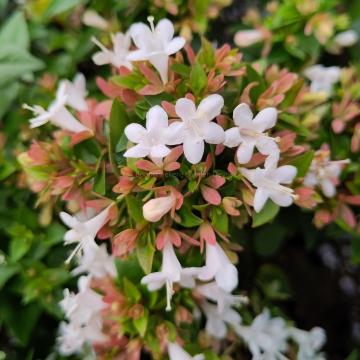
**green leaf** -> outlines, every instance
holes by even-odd
[[[252,226],[254,228],[262,225],[266,223],[271,221],[277,215],[279,211],[279,206],[274,203],[269,199],[263,208],[259,213],[254,212]]]
[[[8,45],[0,45],[0,87],[10,82],[34,71],[39,70],[43,68],[43,63],[39,60],[34,57],[25,50],[23,50],[12,45]]]
[[[228,234],[228,217],[225,211],[220,208],[216,207],[213,207],[210,214],[211,222],[215,229],[219,231],[220,233],[224,234]]]
[[[262,228],[255,234],[254,239],[254,246],[257,253],[262,256],[270,256],[276,253],[280,247],[282,243],[285,238],[287,232],[285,227],[278,224],[270,224]]]
[[[131,302],[131,303],[135,304],[139,302],[141,298],[141,294],[137,287],[129,280],[125,277],[123,279],[124,292],[127,297]]]
[[[147,309],[145,307],[143,316],[137,319],[135,319],[134,318],[133,323],[138,332],[140,336],[140,337],[144,337],[145,334],[147,329],[149,317],[149,313]]]
[[[124,133],[125,128],[129,122],[128,116],[125,107],[119,100],[115,99],[113,102],[111,111],[110,115],[109,126],[109,158],[114,172],[117,174],[119,173],[116,163],[115,156],[117,144],[119,143]]]
[[[215,64],[215,50],[212,44],[206,38],[202,37],[201,39],[201,43],[202,45],[200,50],[197,56],[197,60],[199,63],[204,65],[208,67],[208,68],[212,68]]]
[[[140,199],[133,195],[129,194],[130,195],[126,195],[126,202],[128,210],[128,212],[130,216],[137,224],[145,222],[142,211],[143,204],[141,200],[142,199]]]
[[[101,195],[105,195],[106,193],[106,172],[105,163],[104,163],[101,170],[97,176],[95,180],[94,189],[95,192]]]
[[[145,274],[149,274],[151,272],[155,250],[155,248],[151,239],[151,234],[149,233],[144,233],[137,242],[136,252],[139,263],[145,273]]]
[[[190,79],[189,86],[190,88],[196,96],[200,95],[207,85],[207,77],[205,72],[202,67],[199,63],[195,63],[192,68],[192,69],[190,73]]]
[[[16,274],[19,270],[20,269],[18,265],[14,264],[1,264],[0,267],[0,290],[11,277]]]
[[[179,216],[181,220],[180,224],[185,227],[190,228],[199,226],[203,221],[202,219],[192,213],[191,208],[187,205],[185,203],[177,213]]]
[[[47,18],[51,18],[71,9],[76,6],[84,2],[84,0],[52,0],[49,5],[45,13],[45,17]]]
[[[17,97],[20,89],[20,85],[18,83],[14,82],[14,83],[7,84],[2,88],[0,88],[1,107],[0,108],[0,118],[6,113],[13,102]]]
[[[1,46],[7,45],[11,45],[15,47],[18,47],[22,49],[28,49],[30,44],[29,34],[26,22],[24,15],[21,11],[17,11],[10,17],[2,27],[0,31],[0,42]]]
[[[297,169],[297,177],[304,177],[307,173],[309,169],[315,153],[313,150],[311,150],[293,159],[290,163],[292,165],[296,167]]]

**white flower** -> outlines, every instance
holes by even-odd
[[[293,166],[289,165],[281,166],[277,168],[274,164],[265,164],[265,168],[248,169],[242,168],[241,173],[257,188],[255,193],[253,206],[255,211],[258,212],[262,209],[269,198],[278,205],[284,207],[290,206],[292,204],[295,197],[293,189],[280,184],[291,184],[297,173],[297,169]]]
[[[239,47],[248,47],[264,40],[264,34],[260,30],[254,29],[250,29],[248,30],[241,30],[236,33],[234,39],[235,44]]]
[[[61,85],[65,86],[65,93],[67,96],[66,104],[78,111],[86,111],[88,108],[86,101],[87,92],[86,87],[86,80],[84,74],[78,73],[72,82],[68,80],[63,80],[60,82],[60,86],[58,91],[60,91]]]
[[[248,303],[248,298],[244,296],[238,295],[233,295],[226,291],[222,288],[215,282],[212,282],[196,286],[196,292],[200,294],[210,300],[217,303],[218,311],[221,312],[225,309],[233,306],[237,306],[241,304]]]
[[[158,221],[175,206],[176,202],[176,197],[170,193],[170,195],[156,198],[150,200],[144,204],[143,209],[143,215],[146,220],[152,222],[156,222]]]
[[[168,352],[170,360],[205,360],[204,355],[200,354],[193,356],[193,357],[186,352],[181,346],[176,343],[169,343],[168,346]]]
[[[97,28],[101,30],[107,30],[109,25],[106,19],[105,19],[101,16],[95,11],[91,9],[87,9],[84,13],[82,17],[82,22],[87,26],[89,26]]]
[[[253,357],[253,360],[268,360],[287,359],[281,353],[286,351],[287,347],[288,330],[286,326],[285,321],[281,318],[271,318],[269,310],[267,308],[255,318],[250,326],[245,326],[241,325],[234,328],[237,334],[245,340]]]
[[[314,186],[319,185],[322,191],[326,197],[330,198],[336,196],[336,186],[337,182],[342,170],[343,166],[348,163],[348,160],[332,161],[330,160],[329,153],[322,150],[320,150],[316,153],[309,170],[304,180],[304,185],[311,187],[316,187]]]
[[[91,276],[81,276],[78,281],[79,292],[76,294],[70,293],[67,288],[64,292],[64,299],[59,303],[62,308],[69,323],[63,322],[60,325],[60,335],[58,339],[60,352],[67,355],[80,351],[85,343],[100,342],[106,340],[106,336],[101,332],[103,323],[101,313],[107,306],[102,300],[102,296],[91,289],[90,284]]]
[[[188,288],[192,288],[195,286],[195,282],[194,278],[197,274],[198,270],[197,268],[184,268],[184,270],[176,256],[172,243],[167,241],[162,251],[163,257],[161,271],[149,274],[142,278],[141,283],[147,285],[149,291],[156,291],[166,285],[167,299],[167,305],[166,310],[171,311],[171,300],[173,293],[173,283],[180,283],[181,286]]]
[[[137,144],[129,149],[124,154],[125,157],[136,158],[140,158],[148,156],[155,162],[160,162],[158,161],[170,153],[170,149],[166,145],[168,142],[170,130],[168,126],[168,117],[165,111],[160,106],[156,105],[149,110],[146,115],[146,128],[139,124],[135,123],[129,124],[125,129],[125,134],[130,141]]]
[[[233,115],[234,122],[237,126],[227,130],[226,129],[224,145],[230,147],[238,147],[237,152],[237,159],[240,164],[244,164],[250,161],[254,151],[255,146],[262,155],[270,155],[278,159],[279,149],[276,143],[279,139],[270,137],[264,131],[275,126],[277,119],[277,110],[274,108],[266,108],[260,111],[253,120],[253,114],[250,108],[247,104],[243,103],[234,108]]]
[[[184,154],[186,158],[190,163],[195,164],[201,161],[204,151],[204,141],[210,144],[221,144],[224,140],[224,131],[220,125],[212,121],[215,117],[219,115],[224,104],[223,98],[219,95],[213,94],[202,100],[197,108],[192,100],[185,98],[178,99],[175,106],[176,114],[181,118],[182,122],[173,122],[170,127],[169,132],[173,136],[169,143],[173,145],[183,143],[184,149]]]
[[[324,329],[319,327],[315,327],[309,331],[301,330],[293,327],[289,329],[289,335],[294,341],[298,343],[298,347],[297,360],[317,360],[326,359],[323,355],[318,353],[323,346],[326,340],[326,335]]]
[[[111,34],[111,38],[113,45],[113,50],[108,49],[98,40],[94,37],[91,38],[92,42],[96,44],[101,50],[93,55],[93,60],[96,65],[102,65],[111,64],[117,68],[123,66],[131,70],[132,66],[131,62],[127,58],[129,53],[129,49],[131,44],[131,40],[129,32],[125,33],[125,34],[119,32],[115,34]]]
[[[95,238],[99,230],[104,226],[108,219],[109,211],[111,205],[95,216],[87,220],[81,221],[79,219],[80,216],[72,216],[65,212],[60,212],[60,217],[64,224],[71,228],[71,230],[68,230],[64,236],[65,244],[66,245],[74,243],[78,243],[78,244],[73,251],[67,260],[68,263],[72,259],[74,255],[84,251],[91,251],[96,248],[97,248],[97,244],[95,242]]]
[[[230,292],[237,286],[238,282],[238,273],[236,268],[230,261],[223,250],[217,243],[214,245],[206,243],[206,265],[200,269],[199,273],[198,278],[203,281],[208,281],[214,279],[217,285],[225,291]]]
[[[84,249],[83,256],[79,260],[78,265],[72,272],[72,274],[77,275],[81,273],[86,272],[91,275],[95,278],[103,278],[107,276],[114,278],[116,277],[116,272],[115,261],[114,257],[108,254],[105,243],[100,246],[96,246],[88,248],[86,246]]]
[[[158,71],[164,84],[166,84],[168,80],[168,66],[169,56],[179,51],[185,44],[185,39],[181,37],[177,37],[173,38],[174,34],[174,28],[172,23],[167,19],[160,20],[154,28],[154,18],[149,16],[148,20],[150,24],[150,27],[143,23],[137,23],[132,25],[130,29],[130,33],[133,40],[138,49],[129,53],[128,60],[135,61],[149,61]]]
[[[332,92],[333,85],[339,81],[341,72],[340,68],[335,66],[329,67],[325,67],[322,65],[317,64],[310,67],[305,70],[304,73],[307,78],[311,80],[311,84],[310,88],[311,92],[318,92],[323,91],[329,94]]]
[[[354,45],[358,40],[358,35],[355,31],[350,29],[350,30],[345,31],[337,34],[334,38],[334,42],[338,45],[342,47],[350,47]]]
[[[30,127],[33,128],[41,126],[50,121],[55,125],[61,128],[75,133],[79,133],[85,131],[91,131],[80,122],[67,110],[65,106],[68,101],[68,95],[66,92],[66,86],[64,83],[60,85],[56,95],[56,98],[54,102],[50,104],[49,108],[46,110],[42,107],[38,105],[32,106],[34,107],[24,104],[23,106],[24,108],[33,112],[36,116],[30,120]]]
[[[229,307],[224,308],[221,312],[219,312],[217,306],[206,301],[201,304],[201,307],[205,314],[207,319],[205,329],[207,333],[214,337],[218,339],[224,339],[227,333],[227,325],[229,325],[236,330],[240,326],[241,322],[241,316],[236,311]]]

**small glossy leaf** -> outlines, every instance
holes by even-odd
[[[270,200],[269,199],[263,208],[259,213],[254,212],[253,219],[252,227],[257,227],[269,222],[275,218],[279,211],[279,206],[274,203]]]

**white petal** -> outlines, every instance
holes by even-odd
[[[170,41],[167,45],[165,49],[165,52],[169,55],[175,54],[176,53],[184,47],[185,43],[186,42],[184,38],[180,37],[176,37]]]
[[[131,142],[138,143],[143,142],[147,135],[147,132],[145,128],[141,125],[136,123],[132,123],[132,124],[127,125],[124,131],[126,136]]]
[[[252,123],[256,126],[256,130],[259,132],[263,132],[267,129],[271,128],[276,125],[277,117],[277,112],[276,108],[270,108],[270,107],[262,110],[257,114]]]
[[[225,139],[223,144],[228,147],[234,147],[239,146],[242,140],[240,135],[239,130],[236,126],[232,128],[225,131]]]
[[[237,154],[236,152],[238,162],[241,164],[245,164],[249,162],[250,161],[253,154],[254,148],[254,144],[253,144],[250,142],[244,142],[242,143],[241,143],[237,150]]]
[[[234,122],[237,126],[241,126],[251,124],[253,118],[253,114],[250,108],[247,104],[243,103],[241,103],[234,109],[233,114],[233,118]]]
[[[110,64],[112,59],[112,55],[111,52],[107,52],[99,51],[100,52],[96,52],[92,57],[93,62],[97,65],[100,66],[108,64]]]
[[[124,157],[135,158],[142,158],[149,155],[150,151],[149,147],[145,146],[139,144],[139,145],[134,146],[126,151],[124,154]]]
[[[147,49],[150,44],[153,37],[151,30],[148,26],[143,23],[135,23],[130,27],[129,31],[132,38],[137,48],[144,50]]]
[[[79,233],[76,230],[72,229],[68,231],[67,231],[64,236],[64,241],[70,243],[79,241],[80,239]]]
[[[176,114],[182,119],[191,119],[195,117],[196,117],[196,108],[194,102],[191,100],[186,98],[182,98],[177,100],[175,107]]]
[[[184,127],[185,129],[184,123],[179,121],[176,121],[169,125],[169,126],[165,131],[164,135],[166,139],[166,144],[169,145],[176,145],[181,144],[184,140]]]
[[[161,159],[166,156],[170,153],[170,149],[164,145],[163,145],[159,144],[161,145],[152,146],[150,150],[150,157],[152,158],[156,158]]]
[[[215,276],[215,280],[218,286],[227,292],[231,293],[230,292],[235,289],[238,283],[238,274],[237,270],[235,266],[229,262],[229,263],[223,265],[218,271]]]
[[[141,279],[141,284],[147,285],[149,290],[150,291],[154,291],[160,289],[165,283],[165,275],[161,272],[154,272],[156,273],[152,273],[145,276]]]
[[[224,102],[223,97],[217,94],[212,94],[201,101],[198,107],[197,112],[200,116],[203,116],[203,114],[206,114],[206,120],[210,121],[220,114],[221,110],[224,105]]]
[[[212,144],[219,144],[223,142],[225,137],[224,131],[222,127],[216,123],[212,122],[211,122],[207,124],[206,125],[204,131],[204,139],[207,143]]]
[[[254,202],[253,203],[254,209],[256,212],[260,212],[264,206],[266,202],[269,197],[269,195],[268,191],[262,188],[258,188],[256,191],[254,198]]]
[[[321,186],[321,188],[325,196],[330,198],[335,196],[336,192],[336,189],[334,185],[331,181],[332,180],[327,179],[323,179],[320,184]]]
[[[264,155],[274,155],[275,153],[279,153],[280,151],[277,144],[273,138],[265,136],[260,136],[258,139],[257,143],[256,141],[256,146],[260,153]]]
[[[148,57],[149,62],[154,66],[159,73],[163,84],[166,84],[168,80],[168,66],[169,58],[167,54],[159,53],[156,54]]]
[[[158,105],[157,105],[155,106],[154,106],[147,112],[146,117],[146,128],[149,130],[155,130],[161,128],[166,128],[168,125],[168,116],[164,109]]]
[[[129,53],[126,58],[127,60],[132,61],[143,61],[148,60],[148,54],[146,51],[139,49],[140,50],[136,50],[129,52]]]
[[[293,202],[293,197],[289,194],[281,192],[274,192],[270,194],[270,196],[271,200],[276,204],[282,207],[286,207],[290,206]]]
[[[206,321],[206,325],[205,329],[207,333],[213,336],[218,339],[222,339],[225,338],[227,332],[227,328],[224,322],[219,319],[213,318],[209,318],[207,322]]]
[[[60,214],[59,215],[64,224],[70,228],[72,228],[76,227],[79,223],[77,219],[69,214],[65,212],[60,212]]]
[[[168,44],[166,43],[170,42],[174,35],[174,27],[171,21],[167,19],[161,19],[157,24],[155,28],[155,32],[158,38],[161,40],[163,44]]]
[[[168,352],[170,360],[191,360],[192,358],[189,354],[176,343],[170,343],[169,341],[168,348]]]
[[[186,158],[190,163],[195,164],[199,163],[201,160],[203,156],[204,150],[204,141],[197,141],[193,138],[189,137],[184,139],[184,154]]]
[[[273,180],[283,184],[291,184],[296,175],[297,171],[297,168],[293,166],[289,165],[285,165],[280,167],[275,170],[272,181]]]

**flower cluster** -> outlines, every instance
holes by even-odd
[[[37,115],[29,122],[32,128],[50,122],[61,130],[52,132],[52,138],[34,142],[28,152],[19,156],[32,189],[39,193],[39,202],[51,202],[55,208],[59,199],[65,201],[70,213],[60,212],[60,218],[69,229],[64,238],[65,245],[76,244],[67,261],[78,259],[74,275],[87,273],[79,279],[79,291],[76,295],[67,291],[61,305],[69,322],[61,324],[60,350],[67,354],[80,351],[85,343],[91,345],[99,358],[118,355],[120,359],[139,359],[142,350],[157,358],[167,352],[171,360],[204,359],[206,354],[220,353],[234,336],[240,338],[255,359],[283,359],[290,353],[296,353],[298,359],[322,359],[320,352],[325,340],[324,330],[315,328],[309,332],[295,328],[283,318],[273,317],[267,308],[255,317],[247,308],[251,303],[251,298],[239,293],[238,252],[242,249],[241,240],[233,234],[251,224],[256,227],[272,220],[281,208],[294,204],[315,211],[315,223],[320,226],[326,210],[332,221],[338,221],[359,200],[343,185],[341,176],[351,160],[331,160],[330,151],[323,146],[315,152],[313,123],[306,117],[331,98],[334,84],[340,80],[340,69],[315,66],[304,73],[312,81],[308,86],[301,76],[276,66],[264,67],[242,61],[242,55],[227,45],[216,49],[204,38],[197,54],[182,37],[175,37],[173,24],[165,18],[157,23],[150,17],[149,24],[135,23],[125,34],[117,33],[110,37],[114,48],[108,49],[94,37],[93,42],[101,49],[92,58],[97,65],[111,64],[114,75],[109,79],[97,78],[97,84],[107,99],[100,101],[88,97],[84,77],[78,74],[73,82],[66,80],[60,82],[55,101],[46,110],[39,106],[25,106]],[[247,33],[248,37],[259,40],[259,33]],[[338,192],[343,202],[331,202]],[[200,329],[205,336],[202,342],[198,337]],[[308,27],[315,30],[315,18]],[[185,328],[189,323],[196,324],[193,329]],[[201,329],[201,319],[205,319],[205,328]],[[340,105],[333,110],[341,113]],[[104,243],[98,246],[96,238]]]

